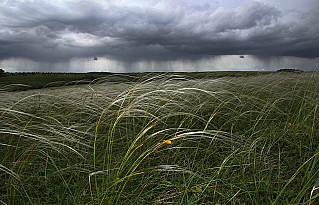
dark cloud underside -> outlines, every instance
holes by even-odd
[[[83,58],[95,56],[105,56],[109,58],[124,61],[184,59],[197,59],[209,56],[226,55],[292,56],[310,58],[319,57],[319,3],[313,3],[309,9],[298,11],[293,10],[285,11],[270,5],[254,1],[240,7],[225,9],[219,6],[216,2],[199,4],[178,5],[168,1],[164,1],[156,6],[134,6],[120,5],[113,2],[102,4],[91,1],[80,1],[74,2],[68,1],[53,3],[49,1],[27,1],[23,2],[16,0],[12,1],[1,1],[0,12],[0,59],[5,59],[17,57],[46,62],[55,62],[66,61],[72,58]]]

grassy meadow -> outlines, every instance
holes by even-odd
[[[70,85],[89,84],[95,83],[95,81],[100,81],[103,77],[103,82],[127,82],[138,81],[142,78],[149,77],[153,77],[159,75],[166,74],[160,72],[156,73],[152,72],[146,73],[130,73],[124,74],[104,72],[76,73],[52,73],[30,72],[20,72],[16,73],[6,73],[4,77],[0,76],[0,91],[23,91],[33,89],[38,89],[54,87],[58,87]],[[181,75],[189,77],[198,79],[207,78],[230,77],[252,76],[272,73],[270,72],[264,72],[252,71],[248,72],[242,71],[225,71],[221,72],[186,72],[170,73],[176,75]]]
[[[76,83],[65,83],[60,87],[43,86],[47,81],[35,88],[45,88],[24,90],[25,85],[10,85],[10,76],[3,77],[0,96],[0,203],[5,204],[259,204],[319,204],[319,77],[318,73],[269,73],[265,75],[244,73],[238,74],[227,73],[217,74],[204,73],[156,74],[108,75],[88,78],[81,75],[69,81],[77,82],[84,79],[86,84]]]

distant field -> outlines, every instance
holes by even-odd
[[[20,91],[32,89],[39,89],[47,87],[56,87],[69,85],[82,84],[87,84],[98,78],[109,77],[110,80],[119,82],[124,81],[131,79],[129,75],[126,79],[125,75],[118,75],[122,77],[117,77],[113,74],[107,73],[7,73],[5,77],[0,77],[0,89],[8,91]]]
[[[83,84],[88,84],[95,80],[101,80],[105,81],[118,82],[125,82],[134,81],[142,78],[143,77],[149,77],[165,73],[137,73],[121,74],[97,72],[93,73],[7,73],[5,77],[0,77],[0,90],[13,91],[20,91],[32,89],[38,89],[48,87],[56,87],[68,85]],[[184,72],[178,73],[169,73],[171,74],[182,75],[194,78],[212,78],[229,76],[248,76],[255,75],[268,74],[271,72],[242,72],[225,71],[223,72],[200,72],[188,73]]]
[[[319,73],[299,73],[213,72],[209,73],[105,74],[49,74],[42,78],[42,74],[25,75],[13,74],[0,79],[2,86],[0,96],[0,202],[6,204],[267,204],[318,204],[319,192]],[[71,85],[47,89],[31,89],[19,92],[9,92],[8,84],[27,84],[33,88],[47,87],[54,81],[63,81],[60,85]],[[84,84],[78,85],[80,80],[85,80]],[[40,81],[39,85],[31,81]]]

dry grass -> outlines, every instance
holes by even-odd
[[[162,75],[129,83],[105,82],[105,78],[88,85],[15,92],[0,92],[0,140],[1,152],[0,173],[2,184],[0,188],[0,200],[6,204],[35,203],[47,204],[72,203],[114,204],[155,203],[206,204],[211,202],[260,204],[279,203],[314,203],[319,195],[318,190],[318,125],[319,82],[317,73],[305,73],[301,74],[278,74],[244,77],[227,77],[215,79],[192,79],[186,76]]]

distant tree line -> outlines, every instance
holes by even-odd
[[[0,69],[0,77],[6,76],[5,75],[5,71],[2,69]]]
[[[280,69],[276,71],[279,72],[295,72],[300,73],[298,72],[303,72],[303,71],[298,69],[284,68],[285,69]]]

